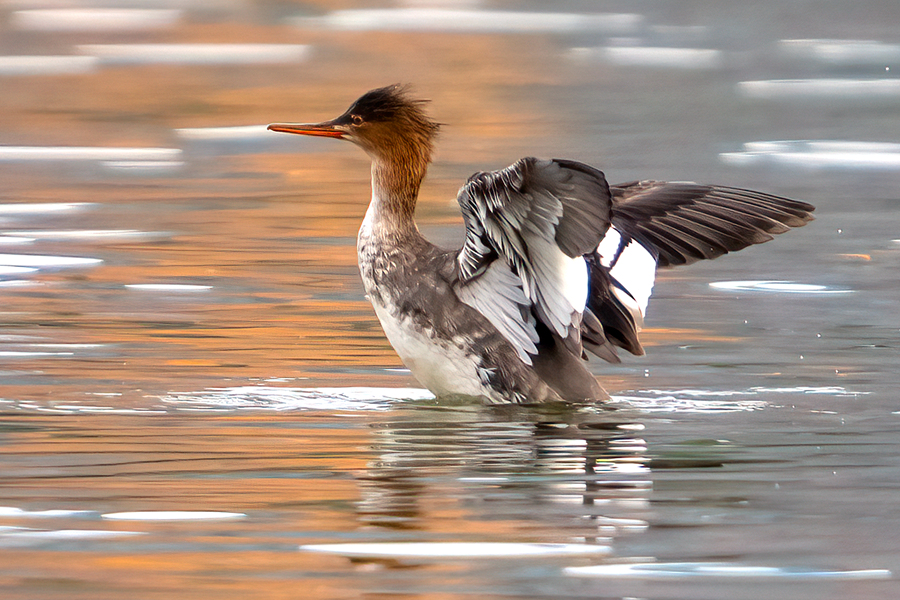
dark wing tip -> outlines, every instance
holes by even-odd
[[[611,187],[615,203],[613,221],[617,227],[658,252],[660,267],[689,264],[698,260],[715,258],[721,255],[771,240],[773,236],[804,225],[813,219],[814,206],[809,203],[765,193],[733,187],[649,181],[641,181]]]

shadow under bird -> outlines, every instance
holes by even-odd
[[[645,353],[638,338],[657,269],[713,258],[756,244],[812,220],[813,205],[759,192],[720,186],[651,181],[609,185],[600,170],[572,160],[525,158],[502,170],[473,174],[457,194],[467,233],[461,249],[447,252],[422,237],[413,218],[417,195],[431,158],[438,126],[403,86],[395,85],[368,91],[336,119],[314,124],[275,123],[267,127],[272,131],[345,139],[362,148],[372,159],[372,197],[358,236],[358,261],[365,289],[390,343],[419,382],[438,396],[474,396],[491,403],[578,402],[602,401],[609,397],[586,366],[587,352],[616,364],[618,347],[638,356]]]

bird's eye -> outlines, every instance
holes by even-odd
[[[358,115],[354,114],[355,115],[351,115],[351,120],[354,125],[358,126],[362,125],[364,121],[362,117]]]

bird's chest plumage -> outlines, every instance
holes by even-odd
[[[469,335],[454,328],[451,307],[446,304],[458,304],[449,285],[423,264],[423,254],[404,246],[391,244],[366,236],[362,230],[358,244],[359,267],[367,295],[389,341],[403,362],[420,383],[439,396],[453,395],[480,396],[496,401],[496,392],[489,384],[489,374],[486,370],[474,340]]]

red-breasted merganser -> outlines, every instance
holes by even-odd
[[[502,170],[473,174],[457,194],[467,233],[461,250],[445,251],[422,237],[413,218],[417,196],[431,158],[438,126],[403,86],[394,85],[367,92],[336,119],[315,124],[271,123],[268,130],[349,140],[360,147],[372,158],[372,197],[358,236],[358,259],[365,290],[391,344],[418,381],[437,396],[474,396],[491,403],[579,402],[602,401],[609,397],[586,366],[586,350],[609,362],[618,363],[617,347],[639,356],[645,353],[638,338],[657,268],[681,265],[739,250],[811,221],[813,205],[754,191],[719,186],[649,181],[610,186],[600,170],[572,160],[525,158]]]

